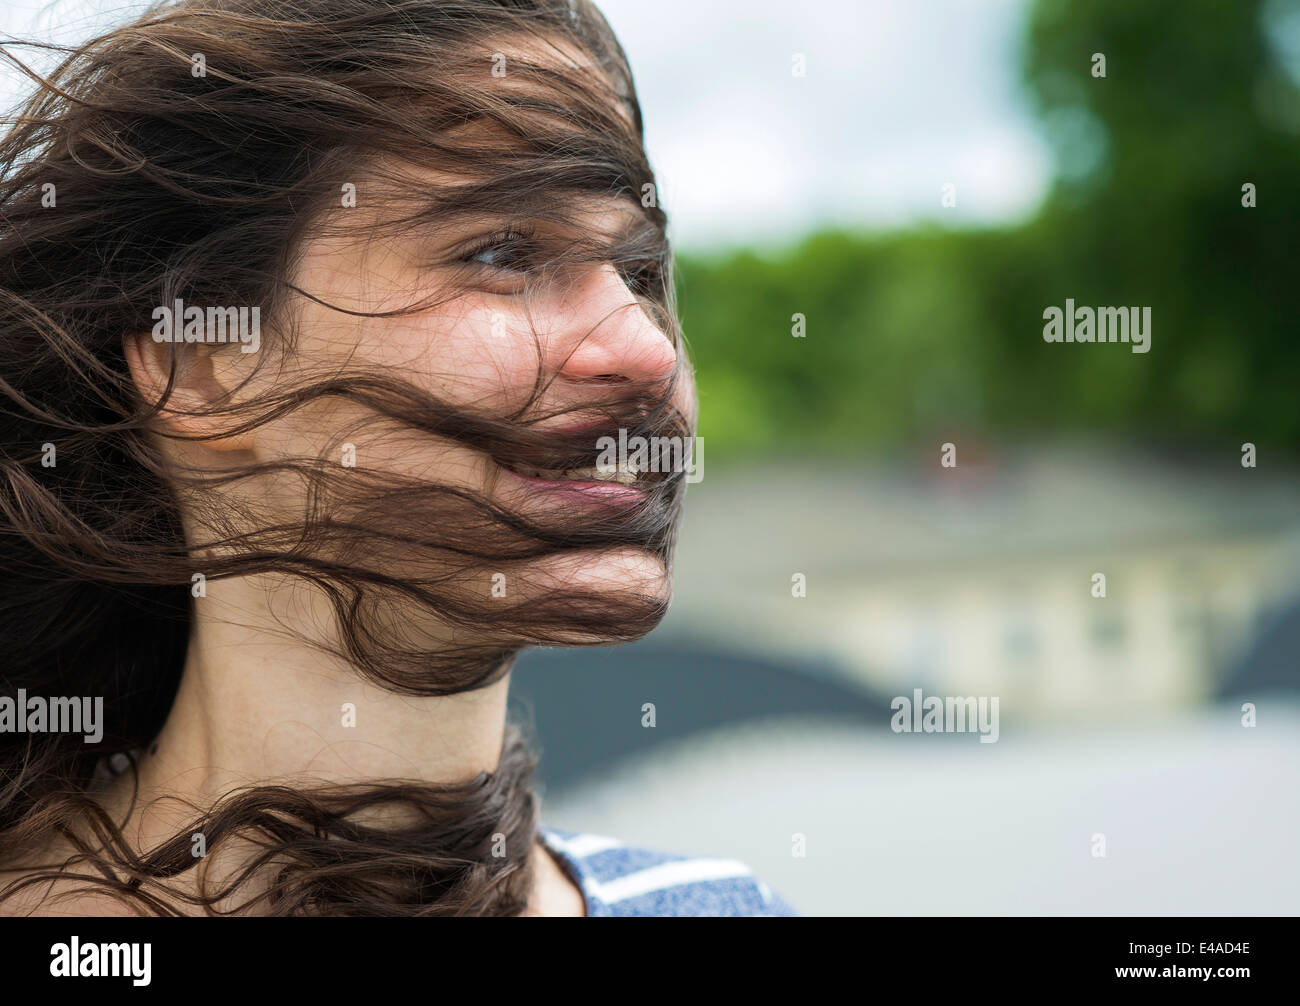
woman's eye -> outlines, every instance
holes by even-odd
[[[498,267],[502,267],[504,263],[508,261],[508,255],[502,246],[496,246],[482,250],[472,257],[471,261],[475,261],[492,266]]]
[[[620,264],[619,270],[625,282],[634,293],[645,296],[649,296],[662,281],[662,271],[660,262],[650,259]]]
[[[533,249],[525,236],[511,236],[509,237],[495,238],[467,256],[466,261],[481,264],[494,269],[516,272],[527,272]]]

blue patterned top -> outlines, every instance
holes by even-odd
[[[630,847],[617,840],[598,835],[568,832],[542,827],[538,834],[565,867],[583,892],[587,916],[793,917],[799,914],[738,860],[678,855]]]

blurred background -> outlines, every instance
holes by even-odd
[[[705,478],[689,490],[670,616],[646,641],[612,649],[532,651],[522,659],[512,687],[514,712],[539,738],[546,822],[653,847],[742,859],[805,914],[1295,914],[1300,905],[1295,835],[1300,832],[1300,349],[1293,242],[1300,208],[1300,0],[925,0],[655,0],[603,0],[636,71],[650,151],[679,250],[679,301],[700,387]],[[1043,311],[1070,298],[1080,305],[1149,305],[1152,349],[1043,342]],[[997,697],[1000,737],[891,731],[891,699],[924,695]],[[120,15],[112,4],[18,2],[2,15],[6,33],[73,39]],[[10,104],[25,85],[8,69],[0,78]],[[957,467],[940,466],[942,444],[954,445]],[[1106,597],[1093,597],[1094,573],[1106,574]]]
[[[682,851],[740,857],[806,914],[1295,914],[1300,908],[1300,488],[1296,229],[1300,208],[1300,2],[976,0],[816,0],[810,3],[604,0],[637,74],[650,148],[680,252],[679,301],[700,384],[704,479],[689,491],[670,616],[644,643],[607,650],[532,652],[515,675],[518,716],[533,723],[544,751],[545,816],[554,825]],[[1042,311],[1071,297],[1079,305],[1150,305],[1152,347],[1045,343]],[[923,694],[999,698],[1000,737],[892,732],[890,701]],[[955,445],[957,468],[940,466],[941,444]],[[806,597],[792,597],[793,574],[806,576]],[[1255,444],[1256,467],[1242,467],[1244,443]],[[1106,597],[1093,597],[1094,573],[1106,574]],[[805,315],[806,336],[791,336],[795,313]]]

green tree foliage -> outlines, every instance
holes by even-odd
[[[1219,0],[1089,0],[1036,0],[1026,24],[1023,76],[1058,161],[1055,186],[1034,219],[1020,227],[964,231],[933,228],[878,235],[826,232],[772,257],[743,252],[713,258],[682,256],[679,269],[682,317],[700,375],[702,434],[719,450],[884,447],[923,437],[978,431],[1001,436],[1094,430],[1126,437],[1234,438],[1295,446],[1300,429],[1300,327],[1295,323],[1296,273],[1292,246],[1300,216],[1300,1],[1223,3]],[[1152,351],[1134,355],[1124,346],[1055,345],[1042,341],[1043,310],[1068,298],[1081,305],[1150,305],[1153,319]],[[793,313],[807,315],[807,337],[791,337]],[[1242,207],[1242,185],[1256,186],[1258,207]],[[1094,53],[1105,55],[1106,77],[1093,76]]]

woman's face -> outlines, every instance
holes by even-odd
[[[529,424],[539,431],[574,430],[594,426],[601,416],[593,407],[619,386],[668,381],[678,366],[678,348],[648,315],[612,262],[583,262],[523,293],[528,268],[565,236],[539,223],[499,219],[372,231],[372,225],[409,213],[391,199],[366,200],[367,188],[358,184],[357,207],[335,207],[321,236],[307,239],[292,282],[312,298],[297,296],[297,340],[287,358],[248,376],[251,394],[273,390],[278,381],[379,371],[412,383],[455,407]],[[327,397],[256,429],[241,441],[259,462],[322,458],[356,472],[379,471],[465,490],[527,517],[617,519],[618,510],[634,508],[646,490],[593,470],[533,477],[510,471],[480,451],[454,441],[382,422],[355,403]],[[573,588],[667,597],[668,573],[661,558],[643,548],[614,547],[554,555],[533,561],[511,598],[525,601],[530,592]],[[641,210],[631,201],[610,199],[575,207],[585,238],[617,235],[635,222]],[[437,292],[455,273],[455,292],[420,312],[373,318],[373,313],[402,310]],[[694,389],[685,378],[678,382],[675,405],[694,425]],[[252,369],[249,354],[223,352],[221,366]],[[302,487],[285,481],[274,489],[291,508]],[[421,170],[428,184],[446,185],[448,177]]]

